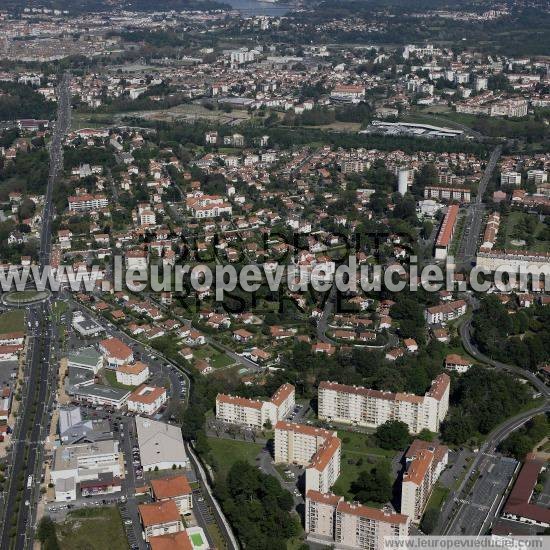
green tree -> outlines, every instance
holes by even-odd
[[[386,422],[378,427],[375,434],[379,445],[384,449],[404,449],[409,444],[410,440],[408,426],[403,422],[396,420],[391,420]]]

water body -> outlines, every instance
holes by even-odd
[[[263,2],[256,0],[221,0],[230,5],[235,9],[239,11],[244,16],[254,16],[258,15],[275,16],[283,16],[290,10],[290,6],[286,4],[267,2]]]

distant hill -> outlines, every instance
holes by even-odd
[[[150,0],[2,0],[2,9],[22,11],[25,8],[46,8],[51,9],[66,10],[72,13],[81,13],[103,11],[111,11],[115,9],[126,9],[134,11],[160,11],[194,9],[199,10],[230,9],[230,5],[214,0],[154,0],[154,3]]]

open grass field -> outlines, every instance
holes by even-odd
[[[13,310],[0,315],[0,333],[4,334],[5,333],[12,332],[21,331],[25,330],[25,312],[23,309]]]
[[[196,359],[205,359],[209,358],[211,366],[215,369],[226,367],[234,363],[232,359],[224,353],[217,350],[213,347],[208,345],[195,349],[193,353]]]
[[[545,224],[539,220],[537,215],[517,211],[513,211],[506,217],[505,226],[505,249],[526,249],[538,252],[546,252],[550,251],[550,242],[541,237],[545,227]],[[533,232],[524,229],[528,220],[532,220],[530,222],[534,228]],[[527,241],[525,245],[512,242],[524,240]],[[530,238],[533,242],[528,242]]]
[[[224,478],[234,463],[238,461],[246,461],[251,464],[255,464],[255,459],[262,447],[261,445],[240,440],[220,439],[212,437],[207,439],[211,449],[211,454],[216,463],[216,475]]]
[[[91,509],[84,509],[70,512],[65,521],[56,525],[60,550],[106,550],[127,550],[128,544],[120,514],[116,507],[102,507]]]

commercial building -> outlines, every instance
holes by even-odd
[[[181,515],[188,513],[192,508],[193,503],[192,498],[192,489],[187,478],[183,475],[173,477],[156,479],[152,479],[150,483],[151,487],[151,495],[156,502],[174,501]]]
[[[260,429],[269,421],[273,427],[280,420],[285,419],[295,406],[295,389],[291,384],[285,383],[278,389],[269,401],[264,401],[244,398],[233,396],[226,394],[218,394],[216,401],[216,418],[228,423],[247,426]]]
[[[68,353],[68,367],[71,368],[73,367],[92,371],[95,376],[103,366],[103,356],[96,350],[92,347],[85,347]]]
[[[169,500],[167,501],[150,503],[137,505],[142,525],[145,542],[149,542],[150,538],[158,536],[171,534],[180,532],[184,530],[179,511],[174,501]]]
[[[448,254],[449,248],[452,242],[458,218],[459,210],[459,205],[450,205],[443,220],[436,240],[434,253],[435,259],[442,260],[446,258]]]
[[[144,384],[134,390],[130,395],[127,402],[128,407],[128,411],[149,416],[154,414],[167,402],[167,393],[165,387],[157,387]]]
[[[145,471],[153,471],[157,466],[159,470],[166,469],[171,469],[173,466],[185,468],[189,468],[189,460],[185,448],[180,428],[161,422],[137,416],[135,419],[138,444],[140,451],[141,462]]]
[[[275,463],[289,463],[301,465],[306,467],[305,478],[306,491],[312,489],[324,493],[328,492],[337,479],[340,473],[341,443],[335,432],[300,424],[279,421],[275,426]]]
[[[104,328],[98,323],[86,317],[80,312],[74,312],[72,320],[72,326],[79,335],[84,338],[89,338],[94,337],[104,332]]]
[[[447,447],[420,440],[414,440],[405,456],[405,470],[402,481],[401,490],[401,514],[407,515],[413,522],[419,522],[430,497],[435,483],[448,462],[448,451]]]
[[[80,385],[72,389],[73,396],[77,401],[93,405],[119,409],[126,404],[131,391],[98,384],[92,384],[90,385]]]
[[[425,428],[436,433],[448,410],[449,400],[450,379],[447,374],[440,374],[433,382],[427,393],[423,396],[405,393],[393,393],[324,381],[320,383],[318,393],[318,416],[322,420],[375,428],[390,420],[399,420],[406,423],[411,433],[418,433]]]
[[[55,449],[53,463],[50,473],[52,482],[55,486],[56,500],[73,500],[76,496],[76,484],[87,480],[98,480],[100,475],[110,474],[114,478],[119,478],[123,470],[123,461],[118,450],[118,440],[106,440],[95,442],[61,446]]]
[[[532,501],[533,494],[535,487],[539,481],[540,474],[549,468],[546,461],[537,459],[534,454],[527,455],[523,466],[516,480],[513,488],[503,509],[502,516],[507,519],[513,520],[527,524],[535,525],[545,528],[550,527],[550,509],[542,503],[538,504]]]

